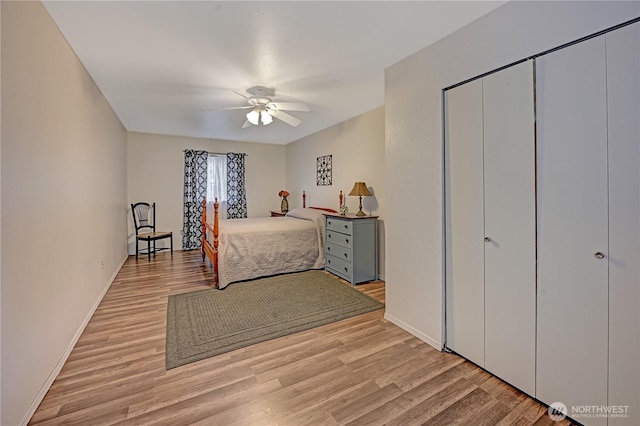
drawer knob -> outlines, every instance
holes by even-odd
[[[349,272],[348,271],[347,267],[344,268],[345,272]]]
[[[598,259],[603,259],[605,257],[604,253],[600,252],[597,252],[593,255]]]
[[[331,249],[328,245],[327,250],[327,251],[331,251],[329,250]]]
[[[330,221],[326,222],[330,225],[333,223]]]
[[[344,253],[344,257],[347,258],[348,257],[347,253]]]
[[[328,238],[331,238],[331,234],[328,234]]]
[[[330,265],[331,261],[329,258],[327,261]]]
[[[348,226],[346,224],[344,225],[345,229],[348,229]]]

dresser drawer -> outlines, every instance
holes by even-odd
[[[335,257],[331,256],[326,256],[326,267],[328,271],[333,273],[351,282],[353,281],[352,272],[352,267],[351,263],[347,262]]]
[[[327,217],[326,222],[326,226],[327,230],[335,231],[340,232],[346,234],[352,235],[352,222],[348,220],[340,219],[339,218]]]
[[[347,235],[339,232],[331,231],[327,231],[326,238],[326,244],[332,243],[340,245],[348,248],[352,248],[353,239],[351,235]]]
[[[346,261],[351,262],[351,249],[334,243],[327,242],[326,249],[327,254],[331,255],[335,257]]]

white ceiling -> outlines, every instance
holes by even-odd
[[[44,5],[125,126],[130,131],[279,144],[288,143],[383,105],[384,101],[384,68],[435,42],[504,3],[500,1],[137,1],[43,1]],[[247,110],[204,111],[215,108],[247,105],[245,100],[232,91],[244,91],[255,84],[276,88],[275,101],[305,102],[311,107],[311,112],[290,112],[303,121],[296,129],[276,119],[270,126],[242,128]]]

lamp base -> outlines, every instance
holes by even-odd
[[[356,214],[356,216],[366,216],[366,214],[362,209],[362,196],[359,196],[359,210]]]

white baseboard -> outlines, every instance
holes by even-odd
[[[34,414],[63,367],[65,363],[90,320],[121,269],[128,257],[127,255],[119,265],[89,312],[70,342],[67,348],[35,398],[27,411],[19,423],[19,426],[26,426],[31,418]]]
[[[418,338],[436,349],[440,351],[444,348],[441,342],[419,331],[400,320],[392,316],[385,312],[384,318],[390,322],[394,324]]]

